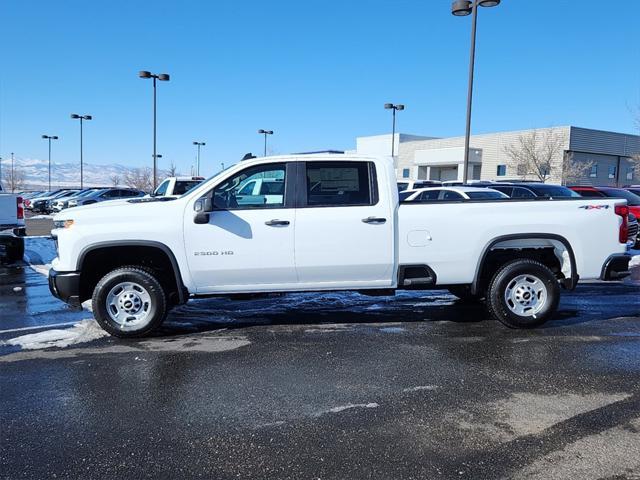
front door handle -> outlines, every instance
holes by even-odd
[[[371,216],[366,218],[362,219],[362,222],[370,224],[382,224],[386,223],[386,218],[383,218]]]
[[[265,225],[270,226],[286,226],[290,225],[290,222],[285,220],[284,220],[272,219],[274,220],[267,221],[266,220]]]

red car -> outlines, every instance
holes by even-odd
[[[638,218],[640,218],[640,196],[627,190],[621,188],[607,187],[577,186],[568,187],[583,197],[604,198],[602,197],[613,198],[618,198],[627,200],[630,212],[634,214]]]

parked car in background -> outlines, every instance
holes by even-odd
[[[205,177],[195,176],[181,176],[179,177],[170,177],[165,179],[161,183],[150,196],[154,197],[158,196],[179,197],[204,181]]]
[[[457,201],[468,200],[495,200],[508,199],[509,197],[503,193],[496,190],[492,190],[487,188],[467,187],[437,187],[433,188],[424,188],[405,191],[400,193],[400,201],[413,202]]]
[[[568,198],[579,197],[580,195],[565,186],[551,184],[547,184],[540,182],[501,182],[499,183],[477,184],[474,186],[489,188],[500,191],[512,198],[519,198],[523,199],[530,198],[546,198],[550,199],[557,198]]]
[[[415,190],[415,189],[432,187],[441,185],[441,182],[437,181],[429,180],[408,180],[404,181],[398,181],[397,184],[398,188],[398,192],[402,192],[408,190]]]
[[[20,260],[24,254],[24,242],[25,230],[24,209],[23,200],[20,196],[8,193],[4,193],[0,184],[0,259],[11,261]]]
[[[30,206],[32,211],[38,213],[49,213],[48,209],[51,201],[59,198],[73,195],[73,194],[79,190],[76,189],[60,189],[49,195],[41,197],[37,197],[32,200]]]
[[[91,194],[92,193],[103,188],[88,188],[77,192],[72,195],[59,197],[51,202],[50,210],[53,212],[59,212],[64,209],[68,207],[69,201]]]
[[[42,208],[43,213],[49,214],[53,212],[53,203],[62,199],[67,199],[72,197],[78,194],[82,190],[68,190],[54,199],[50,199],[46,201],[43,210]]]
[[[640,196],[640,185],[633,185],[625,187],[624,188],[624,189],[636,195]]]
[[[108,189],[103,189],[97,190],[86,195],[69,200],[68,207],[69,208],[86,205],[94,204],[100,202],[125,199],[130,198],[141,197],[145,196],[145,192],[139,190],[127,188],[110,188]]]
[[[630,191],[621,188],[609,187],[577,186],[571,186],[570,188],[581,196],[583,197],[596,198],[618,198],[627,200],[628,207],[630,212],[633,213],[636,218],[640,218],[640,197]]]

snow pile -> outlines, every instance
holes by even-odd
[[[89,342],[110,335],[100,327],[95,320],[82,320],[74,325],[72,328],[64,329],[53,329],[31,334],[16,337],[0,343],[5,345],[18,346],[26,350],[50,348],[54,347],[61,348],[76,344]]]
[[[635,254],[632,258],[629,264],[630,267],[636,267],[640,266],[640,252],[637,253],[639,254]],[[636,251],[631,251],[632,254],[636,253]]]

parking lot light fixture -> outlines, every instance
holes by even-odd
[[[92,120],[92,115],[87,115],[71,114],[71,119],[79,119],[80,123],[80,189],[83,190],[83,120]]]
[[[200,174],[200,151],[201,147],[206,145],[206,143],[204,142],[193,141],[193,145],[197,145],[197,156],[196,175],[199,176]]]
[[[165,81],[170,81],[170,75],[165,73],[163,74],[154,74],[148,71],[139,71],[138,75],[140,78],[147,79],[151,78],[153,81],[153,161],[154,159],[153,168],[153,191],[155,191],[157,184],[157,157],[156,153],[157,137],[157,116],[156,87],[156,80]]]
[[[391,155],[393,159],[395,150],[395,138],[396,116],[396,112],[401,111],[405,109],[405,105],[399,104],[395,105],[391,103],[387,103],[383,105],[385,109],[392,110],[392,126],[391,149]]]
[[[47,135],[43,134],[41,138],[49,140],[48,141],[48,190],[51,191],[51,140],[56,140],[60,137],[54,135],[52,136]]]
[[[465,140],[463,174],[463,183],[466,184],[468,179],[470,140],[471,116],[473,89],[475,56],[476,30],[478,10],[478,6],[487,7],[494,7],[500,4],[500,0],[476,0],[472,1],[466,0],[455,0],[452,5],[452,14],[455,16],[466,16],[472,14],[471,43],[470,53],[469,72],[466,121]]]
[[[257,131],[259,132],[257,133],[265,135],[264,136],[264,155],[262,156],[266,157],[267,155],[267,135],[273,135],[273,130],[267,130],[261,129]]]

